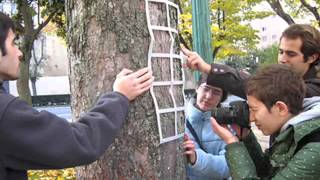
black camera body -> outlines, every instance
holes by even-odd
[[[247,101],[235,101],[230,103],[230,107],[225,107],[215,108],[212,112],[212,116],[216,119],[219,124],[236,124],[240,126],[242,128],[250,128],[249,112],[249,108],[247,103],[245,102]]]

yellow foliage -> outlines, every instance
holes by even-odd
[[[55,170],[32,170],[28,171],[28,180],[75,180],[75,169],[73,168],[67,168],[69,169]]]

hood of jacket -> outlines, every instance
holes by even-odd
[[[288,128],[289,126],[293,126],[305,121],[311,120],[315,118],[320,117],[320,96],[314,96],[316,97],[309,98],[305,98],[303,104],[303,112],[300,113],[292,118],[283,125],[280,131],[281,132]]]

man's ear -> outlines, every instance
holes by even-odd
[[[315,62],[319,57],[319,53],[316,53],[312,55],[307,58],[307,63],[311,64]]]
[[[277,101],[275,104],[276,109],[279,113],[281,116],[285,116],[290,113],[289,108],[283,101]]]

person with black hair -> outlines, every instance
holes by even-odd
[[[125,120],[128,110],[130,102],[150,88],[154,78],[150,69],[144,68],[134,72],[125,68],[118,74],[113,86],[113,92],[106,93],[102,95],[94,106],[76,122],[70,123],[63,119],[46,111],[39,112],[20,99],[7,94],[0,90],[0,180],[18,180],[27,179],[27,170],[32,169],[57,169],[88,164],[98,159],[113,141]],[[19,66],[22,53],[15,44],[15,37],[13,21],[6,15],[0,12],[0,83],[5,80],[15,80],[19,78]]]
[[[184,145],[185,152],[183,153],[188,157],[187,173],[188,179],[195,180],[216,179],[214,180],[224,179],[229,176],[229,170],[224,156],[225,150],[225,144],[220,137],[219,137],[212,131],[210,123],[211,111],[216,107],[220,105],[220,103],[226,99],[227,93],[220,88],[209,85],[206,83],[207,79],[207,75],[203,74],[201,77],[196,90],[196,97],[190,100],[187,106],[186,113],[186,131]]]
[[[231,175],[233,179],[272,179],[277,180],[290,179],[299,179],[318,180],[320,176],[320,110],[320,97],[305,98],[306,87],[302,77],[287,66],[279,64],[267,66],[260,70],[247,81],[246,88],[247,101],[250,112],[250,119],[264,135],[276,135],[276,139],[268,149],[264,153],[253,132],[248,129],[242,129],[235,124],[231,125],[232,129],[238,134],[235,136],[228,126],[223,125],[219,125],[215,119],[211,117],[212,126],[215,132],[223,139],[226,144],[226,157],[230,170]]]

